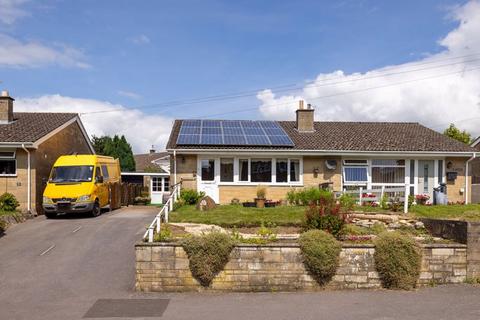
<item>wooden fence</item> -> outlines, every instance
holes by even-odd
[[[127,206],[135,204],[135,198],[141,196],[144,191],[144,186],[136,184],[124,183],[114,182],[109,184],[109,192],[111,209],[113,210],[121,207],[122,206]]]
[[[344,190],[343,193],[352,195],[358,202],[359,205],[363,205],[365,203],[380,202],[385,194],[388,195],[389,201],[396,200],[404,204],[404,213],[408,213],[408,203],[409,189],[410,185],[407,184],[403,187],[387,187],[383,186],[377,189],[365,189],[361,187],[355,190]]]

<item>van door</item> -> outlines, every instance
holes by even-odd
[[[100,166],[96,166],[95,175],[95,185],[97,189],[97,196],[99,200],[100,207],[105,207],[108,203],[108,189],[107,184],[105,181],[101,182],[97,182],[100,177],[104,178]]]

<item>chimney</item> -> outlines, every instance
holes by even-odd
[[[5,90],[1,92],[0,99],[0,124],[7,124],[13,122],[13,104],[14,98],[10,97],[8,91]]]
[[[154,146],[153,144],[150,150],[149,149],[150,154],[154,154],[156,151],[154,147]]]
[[[314,110],[311,105],[312,104],[307,104],[307,109],[304,108],[304,101],[300,99],[299,104],[299,109],[296,110],[296,129],[300,132],[313,132],[314,130]]]

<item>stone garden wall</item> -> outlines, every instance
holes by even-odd
[[[297,244],[284,244],[254,245],[244,244],[236,246],[231,253],[230,260],[222,271],[217,275],[208,289],[204,289],[191,275],[188,257],[180,245],[172,243],[138,243],[136,247],[136,289],[140,291],[159,291],[163,292],[178,291],[199,291],[203,290],[224,291],[292,291],[303,290],[310,291],[322,289],[305,269],[301,256],[300,249]],[[460,283],[465,280],[467,271],[467,263],[466,246],[461,244],[437,244],[423,246],[423,258],[419,286],[435,283]],[[373,255],[375,249],[373,245],[349,245],[343,247],[340,257],[340,265],[335,276],[326,288],[335,289],[381,288],[381,283],[375,268]]]

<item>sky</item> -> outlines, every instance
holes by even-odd
[[[124,1],[0,0],[0,89],[9,91],[16,100],[14,110],[36,112],[79,112],[89,135],[124,134],[136,153],[147,152],[153,144],[157,150],[164,148],[174,119],[198,118],[294,120],[298,100],[303,99],[315,107],[316,120],[373,121],[415,121],[441,131],[451,122],[480,136],[480,0],[463,1],[445,0],[401,1],[300,1],[212,1],[208,0],[188,1]]]

